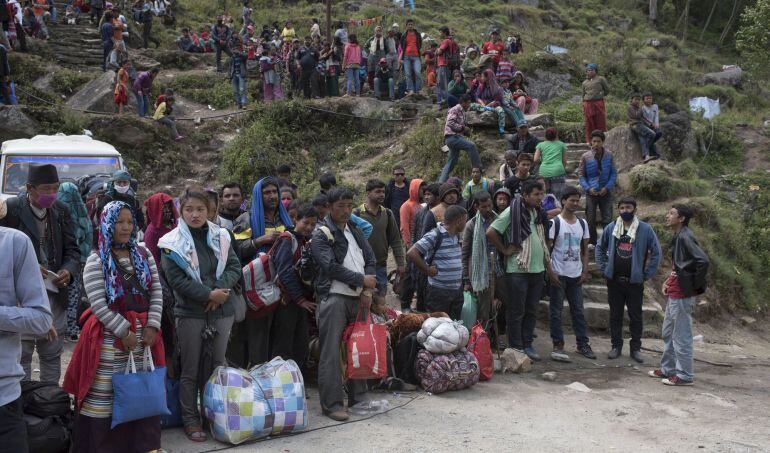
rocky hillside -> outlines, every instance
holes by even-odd
[[[525,51],[514,63],[529,76],[531,94],[540,98],[543,115],[535,119],[535,133],[542,134],[545,126],[558,127],[562,140],[570,143],[570,173],[584,149],[579,89],[584,62],[597,62],[613,90],[608,100],[609,147],[617,153],[622,173],[619,191],[640,197],[642,216],[653,223],[663,240],[669,237],[662,225],[664,213],[674,201],[688,201],[698,207],[697,230],[714,261],[713,284],[698,312],[703,315],[739,310],[766,311],[770,281],[770,229],[768,207],[770,143],[764,121],[770,110],[767,83],[750,73],[722,73],[722,65],[736,63],[739,57],[728,44],[719,49],[708,32],[701,43],[693,38],[683,42],[675,27],[676,2],[663,2],[658,23],[650,26],[642,2],[605,0],[551,0],[455,2],[450,0],[416,1],[414,16],[421,31],[435,37],[439,25],[450,24],[460,42],[479,42],[491,27],[522,34]],[[11,53],[11,63],[23,108],[0,108],[0,139],[25,137],[40,133],[78,133],[84,129],[118,147],[141,182],[144,194],[161,189],[175,194],[189,183],[212,186],[234,178],[248,186],[281,163],[291,163],[302,194],[314,193],[320,173],[333,170],[348,185],[360,190],[369,177],[387,178],[394,163],[405,164],[409,174],[435,179],[443,163],[442,144],[443,117],[427,98],[389,103],[368,98],[286,102],[270,106],[253,103],[250,112],[234,112],[229,80],[213,70],[213,55],[190,55],[174,50],[173,39],[182,25],[199,29],[221,12],[224,4],[235,17],[241,11],[234,0],[207,2],[178,0],[177,27],[154,27],[163,44],[159,50],[130,51],[137,68],[161,67],[155,91],[172,86],[177,93],[180,130],[188,139],[178,143],[170,141],[166,130],[133,114],[113,115],[112,76],[96,70],[92,55],[99,51],[92,30],[52,26],[53,42],[32,44],[30,54]],[[628,93],[651,90],[661,106],[664,136],[661,146],[666,162],[640,166],[638,145],[624,126]],[[293,18],[300,35],[308,31],[310,17],[324,17],[323,4],[273,0],[256,5],[252,15],[258,25]],[[383,0],[333,2],[333,20],[381,17],[384,24],[405,23],[406,13]],[[489,175],[500,162],[504,146],[497,134],[493,117],[472,114],[473,139],[479,146]],[[720,99],[723,113],[710,122],[688,112],[688,100],[697,95]],[[455,171],[461,177],[469,176],[470,166],[464,157]],[[549,44],[568,49],[566,54],[555,55],[542,51]],[[67,42],[77,42],[76,50],[62,48],[56,34]],[[371,33],[371,26],[354,30],[364,37]],[[252,99],[259,90],[252,84],[249,89]],[[577,184],[574,172],[570,174],[569,184]],[[132,44],[138,32],[132,27]]]

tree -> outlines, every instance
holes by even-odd
[[[766,73],[770,72],[770,38],[770,28],[767,27],[770,22],[770,0],[757,0],[756,4],[750,7],[746,8],[741,17],[741,24],[736,34],[736,48],[741,54],[744,60],[744,64],[748,69],[762,73]]]

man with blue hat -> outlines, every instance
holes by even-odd
[[[529,133],[527,119],[522,119],[517,122],[517,133],[506,135],[505,138],[507,145],[507,150],[512,151],[518,156],[523,153],[534,155],[536,150],[536,147],[539,142],[538,138]]]

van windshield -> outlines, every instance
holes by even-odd
[[[60,181],[74,181],[81,176],[102,173],[111,174],[115,171],[120,169],[119,157],[115,156],[106,157],[94,156],[56,156],[50,155],[16,156],[6,156],[3,186],[3,192],[7,194],[18,194],[26,182],[30,163],[45,164],[52,164],[56,166]]]

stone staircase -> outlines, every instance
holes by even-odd
[[[76,25],[68,25],[60,23],[49,25],[51,39],[47,43],[52,52],[54,59],[62,66],[75,69],[100,70],[103,56],[102,43],[99,31],[87,19]]]

